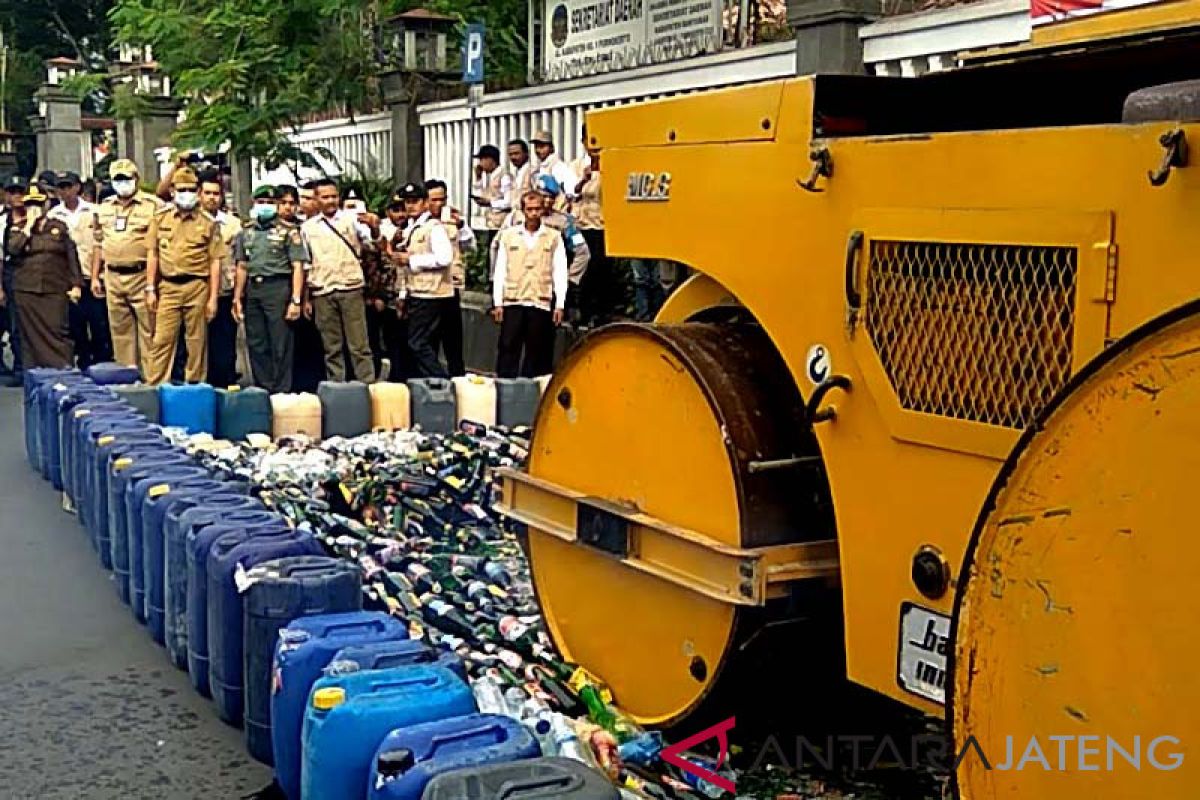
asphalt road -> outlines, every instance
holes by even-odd
[[[61,511],[61,496],[29,468],[24,456],[20,389],[0,389],[0,797],[4,800],[161,800],[220,800],[245,797],[269,783],[270,771],[247,756],[241,732],[219,721],[210,702],[193,693],[185,673],[176,670],[119,598],[74,517]]]

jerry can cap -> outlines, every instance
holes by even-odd
[[[328,710],[336,707],[345,702],[345,690],[340,687],[326,687],[317,690],[313,693],[312,700],[312,704],[315,709],[322,710]]]

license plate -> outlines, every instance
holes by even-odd
[[[944,704],[946,698],[947,662],[950,646],[950,617],[906,602],[901,609],[898,669],[898,683],[904,690],[939,704]]]

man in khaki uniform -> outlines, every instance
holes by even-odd
[[[560,232],[543,224],[544,200],[538,193],[530,192],[522,199],[523,226],[504,229],[496,239],[499,243],[493,289],[493,316],[501,326],[498,348],[496,371],[499,378],[534,377],[549,374],[552,370],[556,326],[563,322],[568,280],[566,249]]]
[[[111,173],[116,196],[106,200],[96,208],[94,233],[95,243],[90,264],[90,279],[93,296],[107,299],[107,310],[115,360],[122,364],[139,366],[143,376],[148,375],[155,317],[145,301],[147,258],[147,235],[152,221],[161,204],[156,198],[137,189],[138,171],[133,161],[122,159],[113,163]]]
[[[204,380],[207,366],[207,323],[216,315],[218,290],[220,285],[220,264],[224,249],[218,224],[212,216],[198,207],[199,179],[190,168],[177,169],[172,179],[173,206],[162,209],[154,218],[146,238],[148,258],[145,294],[147,305],[157,316],[147,382],[155,385],[164,383],[169,379],[176,352],[180,325],[184,325],[187,356],[185,380],[192,384]]]

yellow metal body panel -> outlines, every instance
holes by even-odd
[[[836,506],[850,679],[933,713],[940,708],[899,688],[896,674],[899,609],[907,601],[949,614],[953,592],[936,601],[919,596],[909,578],[911,559],[922,545],[934,545],[958,566],[976,516],[1016,432],[1010,428],[947,424],[944,416],[899,413],[896,398],[888,396],[874,354],[864,351],[863,331],[848,332],[845,275],[847,241],[852,231],[942,237],[982,235],[1067,243],[1080,247],[1074,371],[1104,342],[1200,294],[1200,225],[1200,167],[1177,170],[1163,188],[1151,188],[1145,176],[1162,158],[1158,137],[1172,125],[1102,126],[813,141],[812,79],[779,82],[781,102],[770,140],[693,144],[656,144],[665,118],[682,130],[702,125],[718,106],[730,118],[743,109],[742,92],[765,95],[761,86],[589,114],[589,132],[603,149],[607,246],[613,256],[672,258],[708,275],[754,314],[774,342],[804,394],[812,392],[805,356],[817,343],[827,348],[833,373],[851,378],[853,390],[836,396],[837,420],[817,427]],[[683,492],[664,486],[652,491],[675,509],[654,512],[672,520],[695,506],[707,527],[718,532],[726,523],[710,507],[721,492]],[[628,202],[624,189],[630,173],[672,174],[668,202]],[[834,176],[819,182],[823,193],[809,193],[796,184],[811,171],[810,147],[827,146],[835,164]],[[1114,277],[1099,270],[1099,249],[1120,253],[1112,304],[1095,299]],[[640,436],[665,450],[673,446],[666,432],[644,423]],[[591,468],[575,463],[560,468],[560,480],[575,487]],[[646,444],[631,452],[611,452],[611,469],[637,464]],[[637,373],[613,374],[615,403],[624,399]],[[752,126],[727,119],[720,124],[734,131]],[[1192,140],[1200,141],[1200,126],[1184,126]]]
[[[958,753],[972,735],[992,769],[971,749],[956,774],[964,800],[1003,798],[1194,798],[1198,791],[1192,763],[1200,736],[1200,683],[1195,676],[1195,620],[1200,614],[1200,594],[1193,589],[1200,542],[1194,532],[1200,455],[1200,316],[1194,306],[1187,315],[1116,350],[1109,361],[1081,376],[1080,385],[1049,416],[1043,428],[1029,434],[1006,472],[977,538],[957,618],[952,720]]]

